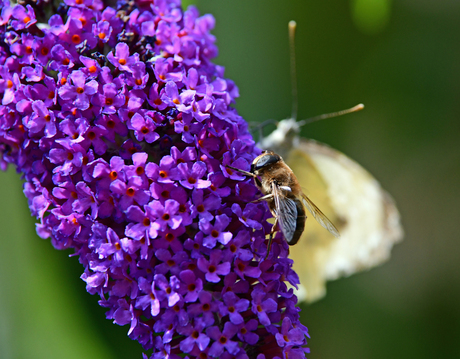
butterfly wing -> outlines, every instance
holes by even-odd
[[[302,187],[308,190],[318,205],[338,227],[340,238],[334,238],[319,225],[312,221],[307,224],[298,245],[305,248],[291,251],[290,256],[294,261],[294,269],[300,277],[301,287],[298,296],[308,301],[314,301],[325,295],[325,282],[376,266],[389,258],[392,245],[400,240],[403,234],[398,211],[391,197],[383,190],[378,182],[361,166],[340,152],[316,141],[302,139],[297,147],[291,150],[285,161],[296,175]]]

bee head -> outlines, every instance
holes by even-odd
[[[251,165],[251,172],[254,173],[259,170],[267,168],[267,167],[282,161],[281,157],[275,153],[271,151],[266,151],[254,159],[253,163]]]

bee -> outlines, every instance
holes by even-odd
[[[284,161],[281,156],[272,151],[264,151],[261,155],[257,156],[252,163],[250,172],[229,166],[228,167],[245,175],[253,177],[256,185],[263,195],[255,202],[266,201],[270,210],[275,219],[270,235],[266,257],[267,258],[270,250],[273,237],[274,234],[279,228],[288,244],[293,245],[297,243],[303,232],[305,227],[305,223],[307,218],[305,208],[311,213],[318,223],[336,237],[340,237],[339,232],[335,226],[311,200],[304,194],[298,181],[294,173]]]

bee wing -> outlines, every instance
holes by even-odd
[[[278,223],[286,241],[289,243],[292,241],[293,236],[296,229],[297,217],[298,213],[296,204],[293,200],[283,195],[281,189],[274,183],[272,183],[272,193],[274,197],[275,207]]]
[[[326,229],[337,238],[340,237],[339,231],[338,230],[334,225],[312,201],[304,194],[302,194],[303,203],[308,210],[313,216],[320,225]]]

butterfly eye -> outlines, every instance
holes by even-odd
[[[274,153],[268,153],[257,160],[257,162],[252,164],[252,170],[258,170],[262,168],[276,163],[280,161],[281,160],[280,156]]]

